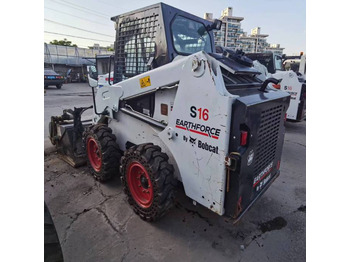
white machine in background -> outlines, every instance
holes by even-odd
[[[112,62],[111,57],[110,55],[96,55],[95,59],[96,61],[96,65],[94,66],[88,66],[88,68],[89,76],[88,74],[89,83],[93,83],[96,88],[100,88],[107,85],[112,85],[113,83],[113,78],[114,72],[110,70],[112,66]]]
[[[282,80],[278,85],[270,84],[273,88],[288,92],[291,96],[290,105],[287,111],[287,119],[292,120],[300,121],[304,119],[306,115],[306,55],[291,57],[283,57],[279,55],[271,53],[251,53],[245,55],[253,60],[253,66],[262,73],[258,77],[263,81],[271,77]]]

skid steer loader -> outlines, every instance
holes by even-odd
[[[280,56],[271,52],[265,53],[247,53],[246,56],[253,60],[255,68],[262,73],[259,77],[262,80],[271,77],[282,80],[279,85],[272,85],[277,89],[287,92],[291,95],[291,99],[289,107],[287,111],[287,119],[291,120],[300,121],[304,120],[306,116],[306,74],[305,68],[306,63],[305,56],[293,57]],[[304,61],[301,63],[289,63],[289,68],[283,68],[283,64],[289,60],[295,62],[290,58],[299,58],[299,61]],[[295,64],[296,68],[293,68]]]
[[[110,58],[113,83],[100,87],[96,81],[92,81],[94,111],[93,124],[86,127],[82,136],[88,164],[95,178],[103,182],[114,176],[120,176],[129,203],[139,216],[148,221],[153,221],[163,216],[173,203],[175,186],[178,181],[182,182],[186,196],[220,215],[232,217],[236,223],[278,176],[284,138],[284,120],[290,98],[289,93],[270,91],[266,88],[269,82],[278,83],[276,79],[269,79],[264,82],[255,77],[260,73],[252,67],[252,61],[238,53],[226,51],[222,54],[215,54],[213,31],[220,28],[221,21],[210,22],[165,4],[160,3],[111,18],[116,28],[115,55]]]

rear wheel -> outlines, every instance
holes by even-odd
[[[56,89],[61,89],[62,85],[63,84],[59,84],[55,86],[58,88]]]
[[[88,165],[90,168],[95,178],[100,181],[105,181],[110,179],[114,176],[119,174],[119,165],[121,156],[119,148],[116,142],[116,138],[111,129],[105,125],[98,124],[93,126],[84,133],[84,144],[86,151]]]
[[[149,221],[155,221],[161,217],[172,207],[174,199],[174,186],[176,182],[173,176],[174,169],[172,165],[168,163],[168,156],[164,153],[161,152],[161,148],[152,144],[143,144],[136,146],[134,146],[124,152],[124,155],[121,160],[121,177],[125,193],[127,195],[129,204],[132,206],[134,211],[143,219]]]

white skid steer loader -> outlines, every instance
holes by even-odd
[[[113,83],[100,87],[96,81],[91,81],[93,89],[94,116],[91,124],[85,124],[81,136],[86,159],[95,178],[104,182],[114,176],[120,176],[129,203],[140,217],[148,221],[153,221],[163,216],[173,204],[176,181],[181,182],[188,197],[220,215],[227,215],[237,221],[267,189],[278,176],[284,138],[284,119],[290,100],[289,93],[266,90],[268,83],[278,83],[277,79],[269,79],[264,82],[255,77],[260,73],[252,67],[252,61],[238,53],[228,51],[216,55],[212,30],[221,28],[221,21],[211,22],[167,5],[160,3],[111,18],[116,28],[115,55],[110,58]],[[53,140],[58,148],[70,146],[59,143],[64,139],[57,134],[67,133],[66,126],[73,134],[80,131],[62,120],[51,125]],[[73,160],[77,155],[73,152],[70,156]]]
[[[305,55],[292,57],[281,56],[268,51],[267,53],[252,53],[244,54],[248,57],[253,60],[254,68],[261,72],[259,78],[263,81],[268,78],[272,77],[276,79],[281,79],[280,83],[276,85],[272,84],[273,88],[287,92],[291,95],[290,105],[287,111],[287,119],[291,120],[300,121],[304,120],[306,116],[306,59]],[[288,64],[288,66],[283,67],[283,64]]]

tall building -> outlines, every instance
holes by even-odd
[[[280,45],[281,44],[270,44],[270,46],[266,48],[266,52],[271,52],[281,55],[283,54],[283,49],[285,48],[281,48]]]
[[[282,54],[284,48],[281,48],[279,44],[270,45],[267,41],[267,38],[269,35],[261,33],[261,28],[257,27],[251,30],[251,34],[249,36],[241,27],[241,22],[245,19],[242,17],[233,16],[233,11],[232,7],[228,7],[221,12],[221,16],[219,19],[223,21],[221,29],[222,30],[214,31],[214,38],[215,45],[220,46],[226,47],[234,50],[241,49],[246,53],[259,52],[266,52],[270,51],[275,53]],[[214,20],[212,13],[204,13],[204,19],[212,21]]]
[[[265,34],[261,34],[261,27],[257,27],[253,29],[252,28],[250,36],[245,33],[241,35],[240,35],[239,39],[236,43],[236,49],[242,49],[244,52],[249,53],[265,52],[267,47],[270,45],[266,42],[266,38],[270,35]]]
[[[228,7],[222,11],[220,19],[222,22],[221,30],[214,31],[215,42],[215,46],[216,45],[222,46],[234,49],[236,45],[236,42],[239,37],[243,32],[241,28],[241,21],[245,18],[241,17],[237,17],[232,15],[232,7]],[[203,18],[208,20],[213,21],[213,14],[211,13],[205,13]]]

